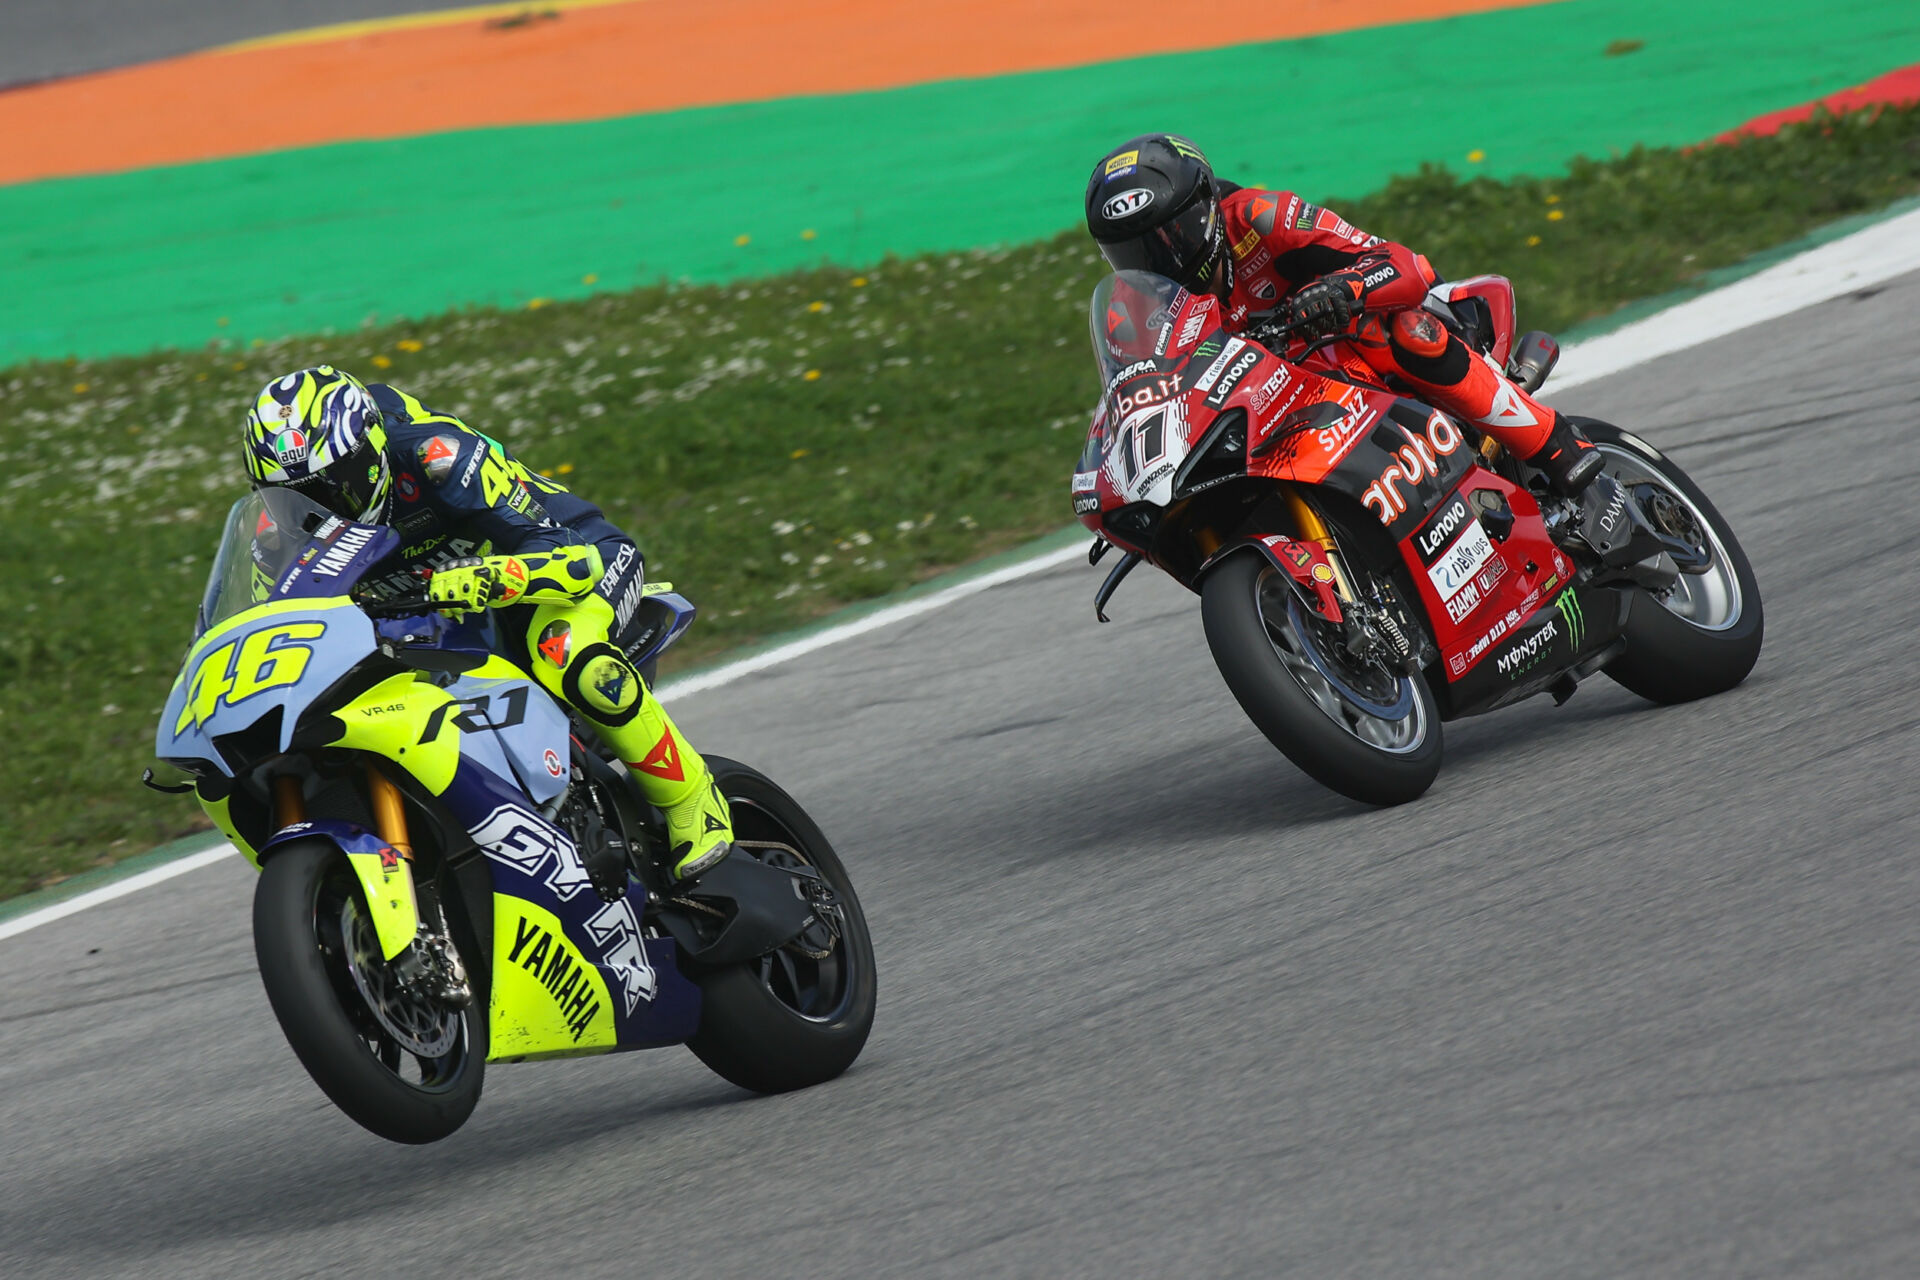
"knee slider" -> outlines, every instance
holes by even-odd
[[[617,728],[633,720],[640,710],[646,695],[640,675],[621,651],[607,643],[594,643],[580,649],[561,675],[561,693],[568,702],[596,723]]]

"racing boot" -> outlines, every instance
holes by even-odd
[[[1579,435],[1564,415],[1554,410],[1552,425],[1543,445],[1525,460],[1526,464],[1542,472],[1553,492],[1566,497],[1579,496],[1602,471],[1604,460],[1598,449]]]
[[[638,740],[649,743],[638,760],[626,759],[649,802],[662,810],[667,819],[672,877],[678,882],[688,883],[724,859],[731,850],[734,837],[729,806],[704,759],[686,741],[656,698],[642,687],[640,711],[630,727],[633,732],[620,734],[623,759],[625,742]]]

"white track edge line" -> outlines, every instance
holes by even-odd
[[[1564,391],[1920,269],[1920,210],[1891,218],[1793,257],[1743,279],[1564,350],[1548,395]],[[1067,563],[1085,554],[1078,546],[1049,551],[936,591],[703,673],[663,683],[659,696],[683,698],[714,689],[838,643],[936,610],[960,599]],[[215,863],[237,850],[224,843],[0,923],[1,940]]]
[[[229,842],[192,853],[41,909],[0,922],[0,941],[97,905],[129,895],[143,889],[223,860],[238,851]]]
[[[729,684],[741,678],[843,641],[941,608],[964,597],[1080,559],[1087,555],[1084,546],[1074,546],[1048,551],[911,600],[883,608],[842,625],[828,627],[816,633],[753,656],[694,675],[662,683],[657,692],[662,699],[683,698]]]

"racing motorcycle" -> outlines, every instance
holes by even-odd
[[[745,764],[709,758],[736,821],[736,851],[688,887],[668,878],[666,825],[622,763],[501,649],[488,615],[461,620],[433,610],[420,593],[375,599],[356,589],[363,575],[398,545],[394,530],[344,521],[289,489],[264,488],[231,509],[189,649],[156,731],[156,755],[195,779],[163,790],[191,791],[219,828],[260,871],[252,906],[256,961],[273,1010],[295,1054],[329,1099],[367,1130],[399,1143],[429,1143],[457,1130],[477,1105],[486,1064],[686,1044],[717,1074],[747,1089],[771,1094],[837,1077],[860,1054],[874,1017],[876,972],[867,926],[847,873],[821,830],[783,789]],[[631,657],[649,681],[659,656],[692,622],[694,606],[664,585],[650,586]]]
[[[1571,419],[1603,453],[1606,469],[1580,501],[1553,496],[1539,475],[1472,424],[1397,393],[1355,355],[1345,334],[1307,341],[1275,318],[1226,334],[1217,302],[1150,272],[1122,271],[1098,284],[1091,305],[1092,338],[1104,392],[1071,482],[1075,514],[1096,534],[1089,560],[1122,553],[1095,597],[1097,618],[1129,571],[1148,560],[1200,595],[1205,637],[1223,679],[1247,715],[1288,758],[1326,786],[1367,804],[1396,805],[1424,794],[1441,766],[1441,721],[1493,710],[1545,691],[1561,704],[1596,671],[1655,702],[1678,703],[1734,688],[1756,664],[1764,630],[1760,591],[1728,522],[1676,462],[1639,437],[1600,420]],[[1504,277],[1484,276],[1436,286],[1424,307],[1531,393],[1548,377],[1559,346],[1543,331],[1514,338],[1513,289]]]

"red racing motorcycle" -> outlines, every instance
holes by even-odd
[[[1398,393],[1352,353],[1343,334],[1306,343],[1275,320],[1227,335],[1217,302],[1149,272],[1124,271],[1104,279],[1091,300],[1092,337],[1104,392],[1071,484],[1075,513],[1095,534],[1092,563],[1116,547],[1123,554],[1095,596],[1097,618],[1131,569],[1148,560],[1200,595],[1206,640],[1227,686],[1253,722],[1293,762],[1332,790],[1380,806],[1414,800],[1432,784],[1442,760],[1442,721],[1492,710],[1545,691],[1562,703],[1595,671],[1658,703],[1682,702],[1734,688],[1755,665],[1763,638],[1758,582],[1729,525],[1680,466],[1640,438],[1599,420],[1573,419],[1606,457],[1605,471],[1578,501],[1550,495],[1543,479],[1476,427]],[[1513,290],[1505,278],[1484,276],[1436,287],[1424,306],[1531,392],[1544,381],[1559,353],[1553,338],[1536,331],[1514,340]]]

